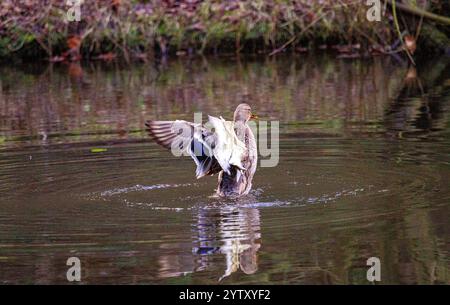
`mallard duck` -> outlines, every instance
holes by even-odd
[[[171,149],[173,154],[178,156],[185,155],[191,156],[197,166],[196,171],[197,179],[207,176],[218,174],[218,186],[215,194],[221,197],[235,197],[248,194],[252,186],[252,181],[257,165],[257,147],[255,137],[248,123],[249,120],[257,117],[251,113],[251,107],[247,104],[239,104],[235,110],[232,122],[219,117],[208,116],[208,121],[205,125],[182,120],[170,121],[147,121],[145,125],[150,136],[159,144],[167,149]]]

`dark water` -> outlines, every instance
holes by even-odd
[[[450,59],[442,58],[419,63],[416,70],[389,58],[359,61],[338,60],[325,55],[315,57],[285,57],[274,59],[236,58],[181,59],[158,64],[134,65],[86,63],[82,64],[0,66],[0,283],[66,283],[66,260],[72,256],[80,257],[82,267],[82,283],[179,283],[202,284],[305,283],[312,284],[339,283],[368,284],[366,259],[377,256],[381,262],[381,284],[450,283],[450,186]],[[248,102],[263,120],[280,120],[280,160],[277,167],[257,169],[252,195],[235,201],[212,198],[217,178],[195,179],[193,162],[188,158],[178,159],[149,140],[143,131],[145,119],[193,119],[193,112],[230,117],[235,106],[242,101]]]

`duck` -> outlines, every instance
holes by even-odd
[[[215,196],[222,197],[238,197],[249,194],[252,187],[253,178],[256,171],[258,156],[255,136],[248,121],[259,118],[252,113],[251,107],[245,103],[241,103],[235,109],[232,121],[227,121],[221,117],[208,116],[208,120],[205,124],[189,122],[184,120],[166,121],[149,120],[145,122],[146,130],[151,138],[158,144],[165,148],[170,149],[175,156],[190,156],[196,164],[196,178],[199,179],[203,177],[218,174],[218,185],[215,192]]]

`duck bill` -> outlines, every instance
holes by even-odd
[[[259,117],[257,115],[253,114],[251,114],[250,119],[258,119]]]

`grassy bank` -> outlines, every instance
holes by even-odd
[[[66,4],[66,0],[17,1],[3,0],[0,5],[0,56],[39,57],[45,60],[58,61],[84,58],[113,59],[117,57],[147,59],[155,55],[201,53],[240,52],[266,53],[271,55],[288,50],[303,52],[316,48],[333,48],[344,56],[355,56],[401,52],[407,48],[411,58],[416,50],[442,50],[449,46],[449,19],[443,15],[450,8],[446,1],[420,1],[410,0],[381,2],[381,21],[369,22],[366,17],[369,6],[362,0],[344,0],[244,1],[239,0],[223,1],[202,0],[166,1],[153,0],[143,1],[110,0],[86,1],[80,5],[80,21],[67,21],[67,12],[71,7]]]

